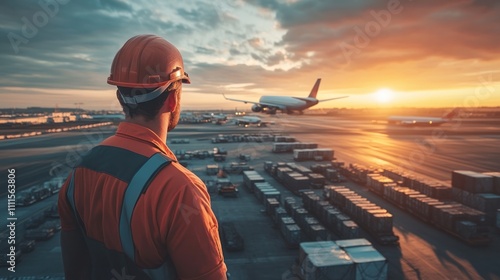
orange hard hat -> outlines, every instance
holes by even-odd
[[[125,87],[134,88],[158,88],[158,90],[146,94],[134,96],[134,98],[124,97],[125,103],[139,103],[151,100],[158,96],[173,82],[180,80],[184,83],[190,83],[190,78],[184,71],[183,59],[178,49],[173,45],[161,37],[153,35],[138,35],[129,39],[116,54],[111,67],[111,73],[107,80],[108,84]]]

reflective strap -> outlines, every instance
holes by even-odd
[[[129,97],[124,96],[120,91],[120,95],[124,103],[129,104],[137,104],[142,103],[153,100],[154,99],[160,96],[168,87],[171,83],[171,81],[164,84],[166,85],[161,86],[154,90],[148,93]]]
[[[135,247],[133,242],[131,226],[130,226],[132,214],[136,204],[141,194],[149,181],[161,167],[171,162],[171,160],[159,153],[157,153],[150,158],[136,173],[128,185],[124,195],[120,217],[120,222],[119,226],[120,234],[120,238],[123,250],[128,257],[135,262]],[[151,271],[152,273],[157,275],[156,269]],[[146,272],[149,270],[143,270]]]
[[[73,170],[71,174],[71,177],[66,194],[67,198],[68,201],[76,218],[76,213],[77,213],[75,205],[74,192],[74,176],[75,171]]]

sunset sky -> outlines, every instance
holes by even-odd
[[[323,99],[346,95],[351,97],[321,104],[316,107],[369,107],[392,106],[419,107],[453,107],[500,106],[500,0],[451,0],[447,1],[397,0],[360,0],[342,1],[320,0],[206,0],[186,1],[56,0],[3,1],[0,10],[2,38],[0,42],[0,108],[37,106],[82,107],[86,109],[119,109],[114,92],[115,88],[106,83],[111,63],[116,52],[127,39],[138,34],[155,34],[163,37],[178,47],[184,57],[186,72],[190,75],[192,84],[184,86],[183,109],[249,109],[250,105],[223,100],[221,92],[230,97],[257,101],[262,94],[306,97],[317,78],[322,78],[318,98]]]

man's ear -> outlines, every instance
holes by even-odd
[[[165,102],[166,106],[167,112],[170,112],[175,111],[175,110],[179,104],[178,94],[177,92],[173,92],[169,94]]]

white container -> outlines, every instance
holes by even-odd
[[[300,243],[299,256],[299,263],[301,263],[302,264],[306,257],[311,254],[323,254],[328,253],[332,251],[339,251],[340,249],[335,242],[331,241],[318,241],[314,242],[304,242]]]
[[[350,257],[343,251],[333,251],[333,252],[322,254],[312,254],[307,256],[301,269],[305,280],[336,280],[355,279],[356,272],[354,263]]]
[[[344,249],[352,247],[369,246],[373,245],[367,239],[363,238],[359,238],[357,239],[352,239],[338,240],[334,242],[341,248]]]
[[[355,280],[387,280],[388,263],[385,257],[380,254],[376,249],[371,246],[363,246],[361,247],[354,247],[348,248],[345,250],[355,264]]]

